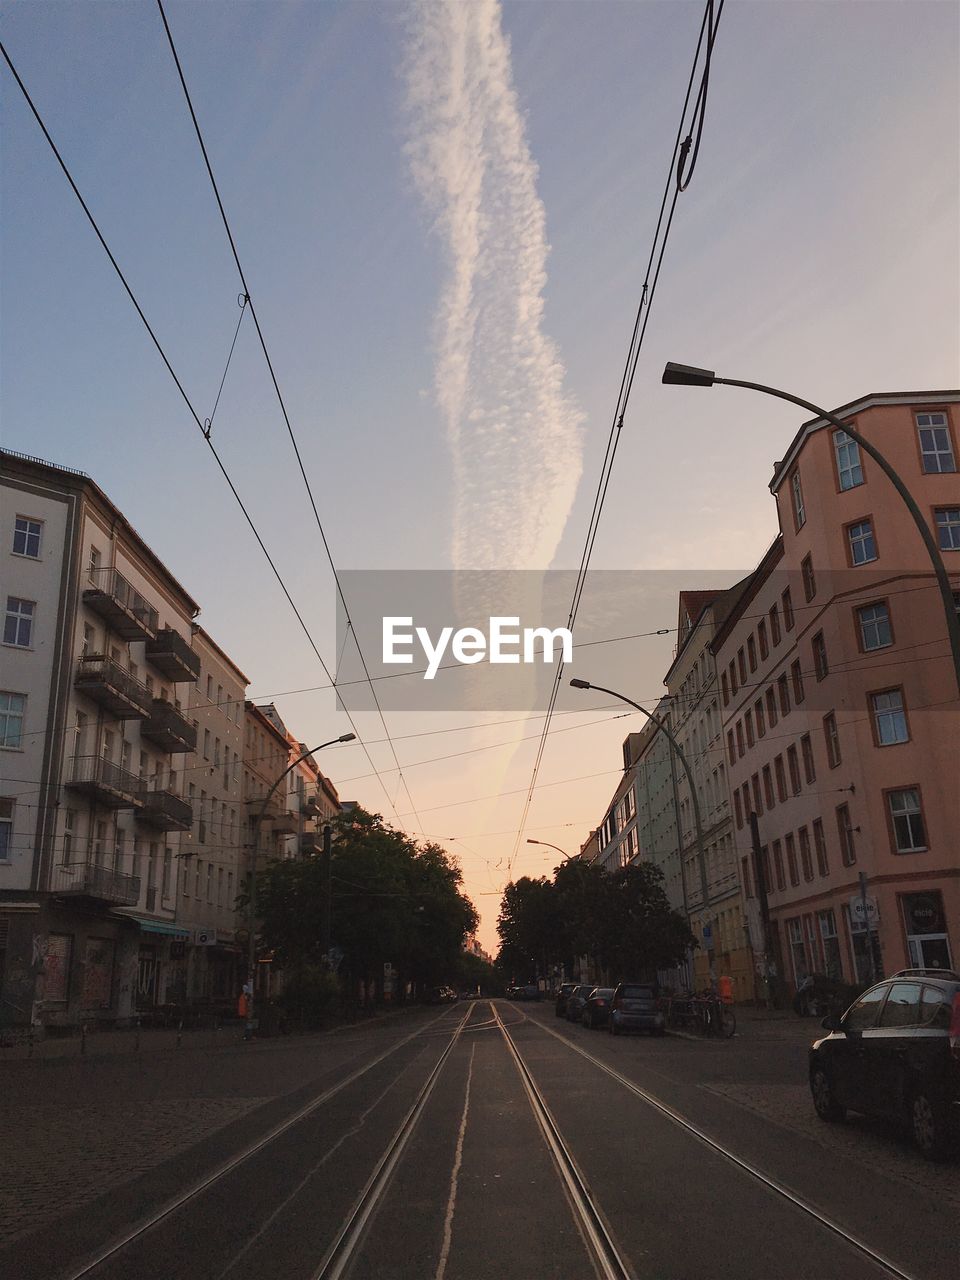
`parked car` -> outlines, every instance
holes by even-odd
[[[665,1016],[659,1004],[656,985],[649,983],[621,982],[614,991],[607,1028],[614,1035],[630,1030],[644,1030],[656,1035],[663,1035],[665,1031]]]
[[[593,984],[579,984],[572,989],[567,998],[566,1009],[566,1018],[570,1021],[581,1022],[583,1010],[590,993],[596,988]]]
[[[832,1013],[822,1020],[828,1034],[812,1044],[809,1055],[809,1081],[816,1113],[825,1121],[843,1121],[848,1110],[890,1119],[909,1127],[918,1150],[928,1159],[939,1159],[948,1154],[960,1134],[960,974],[950,970],[910,969],[899,972],[868,989],[840,1016]]]
[[[585,1004],[582,1015],[582,1023],[590,1029],[606,1026],[608,1022],[610,1008],[615,989],[606,987],[593,989]]]
[[[555,1012],[557,1017],[563,1017],[566,1013],[567,1000],[570,994],[574,989],[576,984],[572,982],[565,982],[559,987],[556,998]]]

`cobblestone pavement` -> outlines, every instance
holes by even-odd
[[[0,1241],[6,1241],[80,1206],[156,1166],[263,1102],[261,1098],[188,1098],[64,1111],[52,1125],[49,1109],[24,1107],[3,1116],[0,1137],[4,1151],[4,1174],[0,1190]]]
[[[931,1164],[914,1151],[907,1138],[891,1127],[865,1117],[850,1116],[844,1124],[826,1124],[814,1113],[807,1084],[729,1083],[714,1082],[700,1087],[745,1107],[777,1125],[799,1134],[830,1151],[867,1165],[874,1171],[899,1180],[916,1189],[935,1196],[938,1201],[960,1210],[960,1161],[943,1164]]]

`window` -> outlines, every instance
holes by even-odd
[[[8,861],[12,849],[13,818],[14,812],[14,802],[13,798],[1,797],[0,802],[0,861]]]
[[[748,747],[753,748],[755,741],[752,710],[748,710],[745,714],[744,718],[746,738]]]
[[[760,657],[763,661],[768,657],[769,649],[766,621],[762,619],[758,622],[757,634],[759,647]]]
[[[863,484],[863,473],[858,445],[845,431],[837,430],[833,435],[836,462],[840,490],[844,491]]]
[[[888,792],[887,796],[893,831],[895,852],[900,853],[921,851],[927,848],[925,831],[920,802],[920,793],[918,788],[906,788]]]
[[[794,795],[800,794],[801,788],[801,784],[798,752],[796,746],[792,745],[787,749],[787,761],[790,779],[791,789]]]
[[[203,742],[203,755],[205,759],[210,759],[210,749],[211,737],[209,729],[204,729]]]
[[[870,695],[874,725],[875,739],[878,746],[885,746],[903,743],[909,741],[909,733],[903,703],[902,691],[898,688]]]
[[[792,630],[795,621],[790,588],[788,587],[783,592],[781,596],[781,601],[783,620],[783,624],[786,631]]]
[[[731,692],[734,696],[737,692],[739,687],[737,679],[735,662],[731,661],[728,668]]]
[[[921,1008],[921,1024],[925,1026],[945,1030],[949,1029],[951,1022],[951,1003],[948,996],[939,990],[924,986],[923,990]]]
[[[26,698],[23,694],[0,691],[0,747],[21,750]]]
[[[161,897],[165,899],[170,897],[171,891],[172,869],[172,858],[173,856],[171,848],[165,848],[163,857],[161,889]]]
[[[871,520],[865,520],[850,525],[846,528],[851,564],[856,565],[867,563],[877,559],[876,545]]]
[[[744,755],[745,747],[742,721],[738,720],[736,724],[737,755],[739,759]]]
[[[771,688],[766,691],[767,715],[768,721],[771,728],[775,727],[778,721],[778,717],[775,690]]]
[[[803,676],[800,662],[798,658],[791,665],[791,676],[795,702],[798,704],[802,702],[804,698],[804,693]]]
[[[754,811],[758,814],[762,814],[763,808],[761,797],[759,775],[755,772],[752,776],[751,781]]]
[[[831,712],[823,720],[823,725],[827,757],[830,768],[836,768],[841,762],[841,755],[838,731],[835,714]]]
[[[11,646],[29,648],[31,644],[35,602],[11,596],[7,598],[3,637],[3,644]]]
[[[956,464],[945,413],[926,413],[916,415],[921,454],[923,473],[940,473],[956,471]]]
[[[765,723],[765,718],[762,699],[758,699],[754,705],[754,713],[758,738],[764,738],[766,730]]]
[[[772,773],[770,765],[764,765],[762,771],[762,775],[764,791],[767,807],[772,809],[775,803],[772,777]]]
[[[736,762],[736,754],[734,736],[733,730],[729,730],[727,734],[727,742],[729,763],[732,765]]]
[[[799,469],[793,472],[791,479],[791,487],[793,510],[796,531],[803,527],[806,520]]]
[[[805,600],[809,602],[813,599],[816,593],[816,583],[812,560],[812,556],[808,554],[803,559],[801,563],[802,580]]]
[[[960,506],[950,508],[938,508],[935,512],[939,546],[941,550],[960,550]]]
[[[213,863],[208,861],[206,872],[206,899],[208,903],[213,903]]]
[[[849,808],[846,803],[837,807],[836,812],[836,817],[841,853],[842,865],[849,866],[856,863],[856,853],[854,841],[854,834],[850,819]]]
[[[101,553],[97,547],[91,545],[89,549],[88,574],[91,581],[95,583],[101,564]]]
[[[776,779],[778,797],[781,803],[785,802],[787,798],[787,794],[786,779],[783,756],[779,754],[775,759],[774,764],[774,768]]]
[[[839,981],[842,977],[842,969],[840,953],[840,943],[834,913],[832,909],[818,911],[818,918],[822,948],[824,957],[824,967],[826,976]]]
[[[745,856],[741,858],[741,877],[745,897],[749,899],[753,897],[751,881],[749,869],[749,858]]]
[[[829,673],[829,667],[823,632],[818,632],[812,639],[811,644],[815,675],[818,681],[825,679]]]
[[[754,636],[750,635],[747,640],[747,652],[749,668],[751,672],[755,672],[757,668],[757,663],[756,644]]]
[[[743,827],[743,815],[740,794],[739,790],[735,790],[733,795],[734,801],[734,809],[736,825],[738,829]]]
[[[825,878],[829,873],[829,865],[822,819],[814,819],[813,825],[814,841],[816,851],[817,869],[820,876]]]
[[[887,991],[884,985],[869,991],[854,1004],[843,1017],[843,1026],[844,1030],[862,1031],[875,1025],[878,1013]]]
[[[786,716],[790,710],[790,704],[787,674],[783,674],[778,678],[777,687],[780,709],[782,716]]]
[[[890,991],[882,1012],[879,1025],[883,1027],[911,1027],[920,1025],[920,1002],[921,988],[919,983],[896,983],[891,986]]]
[[[813,881],[814,875],[809,832],[805,825],[798,830],[801,867],[804,881]]]
[[[213,699],[213,683],[212,676],[208,674],[206,680],[206,696],[208,703],[212,703]]]
[[[781,635],[778,606],[775,603],[770,609],[768,615],[770,623],[771,640],[774,647],[780,643]]]
[[[811,738],[809,734],[804,734],[800,740],[801,752],[803,761],[805,781],[809,784],[813,784],[816,780],[816,776],[812,744]]]
[[[747,675],[746,668],[744,649],[740,647],[737,654],[737,662],[740,681],[741,685],[745,684]]]
[[[892,644],[892,632],[887,602],[879,602],[856,609],[861,646],[864,651],[870,651],[887,647]]]
[[[786,887],[786,879],[784,871],[784,867],[781,841],[778,839],[773,841],[773,856],[777,885],[778,890],[784,890]]]
[[[729,702],[729,685],[726,672],[723,672],[721,676],[721,682],[723,705],[726,706]]]
[[[18,515],[15,520],[15,525],[13,547],[13,553],[19,555],[38,559],[40,554],[43,522]]]
[[[791,885],[795,886],[799,884],[800,880],[797,861],[795,836],[791,833],[788,833],[785,838],[788,872]]]

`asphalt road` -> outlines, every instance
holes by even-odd
[[[864,1280],[897,1274],[919,1280],[953,1280],[960,1255],[960,1163],[930,1167],[900,1135],[862,1120],[835,1127],[816,1120],[805,1089],[805,1047],[799,1038],[718,1042],[610,1036],[557,1020],[550,1005],[479,1001],[441,1009],[417,1010],[343,1034],[114,1062],[8,1063],[0,1070],[0,1224],[6,1224],[0,1274],[20,1280],[141,1280],[336,1280],[591,1280],[595,1276],[641,1280],[808,1280]]]

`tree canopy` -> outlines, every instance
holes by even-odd
[[[520,982],[530,980],[562,964],[571,972],[578,956],[593,955],[604,970],[620,978],[642,977],[682,960],[696,941],[683,915],[671,909],[662,885],[662,872],[651,863],[641,862],[609,873],[603,867],[571,859],[555,869],[553,879],[524,877],[506,886],[497,923],[501,944],[497,966]]]
[[[419,843],[386,825],[381,817],[356,808],[333,822],[329,883],[332,889],[331,940],[336,953],[342,953],[340,973],[367,981],[382,975],[385,962],[393,965],[402,983],[408,980],[425,987],[456,980],[465,937],[476,928],[478,916],[461,889],[462,875],[454,860],[437,843]],[[263,945],[281,968],[295,972],[322,965],[323,919],[327,888],[327,870],[323,854],[299,860],[270,862],[257,876],[257,908]]]

